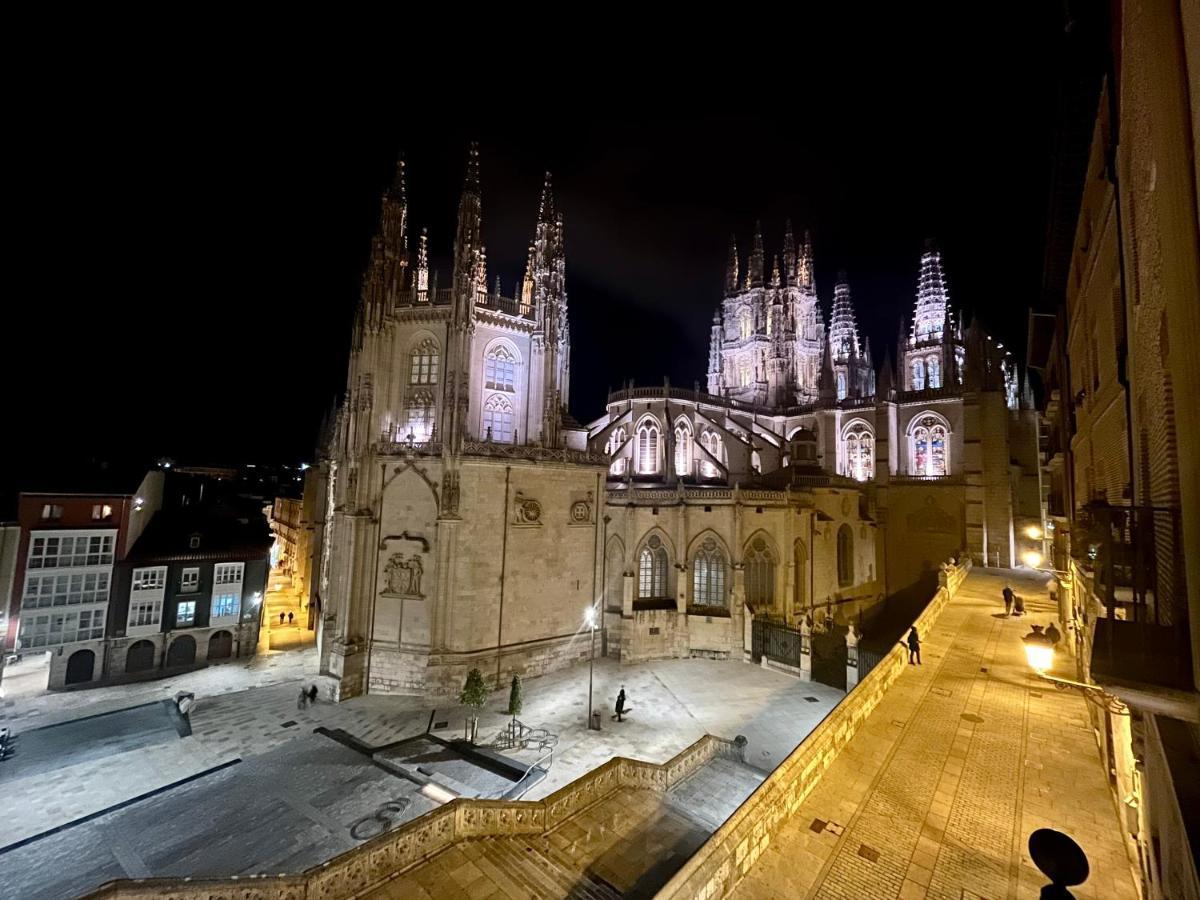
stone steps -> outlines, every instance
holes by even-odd
[[[573,871],[547,855],[539,845],[545,841],[540,838],[523,839],[505,837],[482,839],[479,843],[482,852],[475,862],[482,869],[500,886],[517,891],[516,897],[523,892],[541,898],[571,898],[575,900],[620,900],[621,894],[606,884],[585,873]]]
[[[744,763],[719,757],[711,760],[683,781],[671,788],[666,795],[666,802],[674,810],[711,832],[716,830],[750,795],[766,778],[762,772]]]

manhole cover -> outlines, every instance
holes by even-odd
[[[810,830],[816,833],[820,833],[824,831],[827,824],[824,820],[814,819],[810,826]]]
[[[965,713],[961,714],[961,718],[966,721],[975,724],[981,724],[985,719],[975,714]]]
[[[981,673],[988,673],[989,670],[988,667],[981,667],[980,670]]]
[[[879,852],[873,848],[864,844],[859,846],[858,855],[873,863],[877,862],[879,856]]]
[[[943,688],[935,687],[931,689],[933,693],[939,696],[946,697],[951,697],[951,691]]]
[[[819,698],[811,696],[807,696],[804,698],[807,702],[814,703],[820,702]]]
[[[442,721],[434,723],[434,730],[448,728],[448,721]]]

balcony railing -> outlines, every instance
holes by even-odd
[[[1158,507],[1124,507],[1093,501],[1077,514],[1071,549],[1078,566],[1091,577],[1091,590],[1103,609],[1103,619],[1097,623],[1093,640],[1092,671],[1097,680],[1109,678],[1187,690],[1192,688],[1191,653],[1181,527],[1177,509]]]

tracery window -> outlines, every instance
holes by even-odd
[[[961,386],[964,379],[965,357],[965,348],[961,347],[955,347],[955,371],[957,383]]]
[[[691,426],[684,420],[680,420],[676,425],[674,431],[675,446],[674,451],[674,463],[676,475],[683,477],[691,474],[692,447],[692,433]]]
[[[407,440],[411,434],[413,442],[423,442],[429,440],[433,430],[435,405],[432,392],[423,389],[410,391],[407,410],[405,430],[400,439]]]
[[[854,583],[853,534],[851,527],[847,524],[843,524],[839,529],[837,537],[837,562],[838,582],[839,586],[844,587]]]
[[[693,604],[697,606],[716,607],[726,608],[727,563],[725,555],[715,539],[710,537],[705,539],[696,553],[693,563]]]
[[[927,357],[926,364],[927,379],[929,388],[934,389],[942,387],[940,365],[940,361],[937,355]]]
[[[757,537],[752,540],[743,556],[743,561],[747,603],[755,610],[773,608],[775,596],[775,560],[764,538]]]
[[[743,340],[748,339],[753,334],[753,324],[751,312],[747,309],[743,309],[740,314],[739,318],[740,336]]]
[[[737,361],[736,366],[737,382],[738,386],[743,388],[752,386],[753,380],[753,370],[751,362],[748,358],[742,358]]]
[[[844,399],[847,395],[846,373],[840,371],[837,375],[837,399]]]
[[[947,450],[947,429],[933,417],[927,415],[912,432],[912,473],[916,475],[936,477],[944,476],[948,473]]]
[[[639,556],[639,599],[660,599],[669,597],[667,581],[668,563],[667,551],[658,535],[652,535],[647,541]]]
[[[847,427],[844,437],[844,474],[859,481],[869,481],[873,479],[874,472],[873,445],[873,436],[868,427],[860,422]]]
[[[637,467],[636,471],[640,474],[653,474],[658,471],[658,458],[660,438],[660,433],[657,423],[653,421],[647,421],[638,426],[637,437]]]
[[[499,345],[489,350],[485,359],[485,388],[510,392],[514,391],[514,377],[516,361],[515,357],[509,349],[503,345]]]
[[[913,360],[912,365],[912,390],[923,390],[925,387],[925,372],[924,361],[918,358]]]
[[[513,410],[511,402],[501,394],[490,395],[484,405],[482,423],[482,436],[485,440],[489,438],[489,428],[491,440],[498,443],[511,443],[513,439]]]
[[[627,439],[627,435],[623,426],[614,429],[605,445],[605,453],[611,457],[618,452]],[[627,458],[623,456],[612,460],[609,469],[611,475],[622,475],[626,472]]]
[[[711,456],[720,462],[724,463],[723,448],[721,436],[713,430],[706,430],[701,437],[701,443]],[[707,478],[715,478],[721,474],[720,468],[710,459],[706,457],[702,460],[701,469],[702,475]]]
[[[439,357],[437,344],[433,339],[427,338],[415,347],[411,354],[410,376],[409,383],[413,385],[429,385],[436,384],[438,380]]]

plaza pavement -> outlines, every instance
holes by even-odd
[[[1053,614],[1043,585],[1031,579],[1013,579],[1014,589],[1027,599],[1028,616],[1005,619],[999,593],[1009,572],[975,570],[942,613],[932,633],[923,636],[923,666],[909,668],[893,686],[736,890],[738,898],[931,898],[965,900],[1037,897],[1046,880],[1028,859],[1028,835],[1042,827],[1063,831],[1080,843],[1092,866],[1089,880],[1072,891],[1081,900],[1133,900],[1137,897],[1120,822],[1107,784],[1085,700],[1078,693],[1058,691],[1028,671],[1021,641],[1032,623],[1047,624]]]
[[[22,698],[8,698],[0,719],[17,733],[20,753],[23,731],[171,697],[178,690],[194,690],[197,700],[188,737],[147,742],[130,750],[127,743],[98,751],[91,759],[63,758],[66,763],[26,777],[0,762],[0,791],[5,797],[6,815],[0,819],[0,848],[240,758],[246,761],[278,749],[319,726],[343,730],[370,746],[381,746],[425,731],[431,721],[447,724],[433,733],[448,739],[462,736],[466,711],[457,707],[432,709],[417,697],[365,696],[338,704],[323,702],[297,710],[297,692],[315,675],[316,655],[308,650],[270,654],[250,661],[215,666],[160,681]],[[523,722],[546,727],[560,737],[549,776],[525,796],[536,800],[617,755],[663,762],[707,733],[730,738],[742,733],[748,738],[747,761],[765,772],[774,767],[836,704],[843,692],[742,662],[701,659],[669,660],[622,666],[609,659],[595,661],[595,707],[601,710],[602,731],[586,729],[588,664],[525,681]],[[486,744],[507,725],[507,686],[491,696],[480,717],[479,742]],[[612,699],[624,684],[630,712],[621,723],[611,720]],[[281,761],[278,780],[296,777]],[[43,752],[54,752],[50,741],[38,740]],[[536,754],[515,754],[531,762]]]

